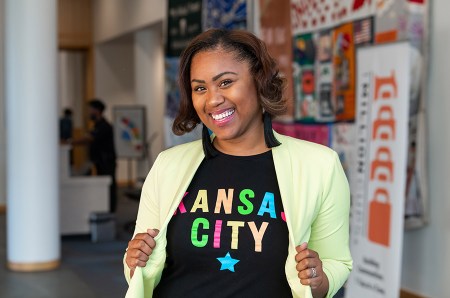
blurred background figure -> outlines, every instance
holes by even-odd
[[[114,134],[112,125],[104,118],[103,113],[106,108],[105,104],[100,99],[92,99],[88,105],[89,109],[88,112],[89,118],[93,121],[94,125],[92,130],[82,138],[72,140],[70,143],[73,145],[89,145],[89,156],[90,160],[95,167],[95,171],[92,171],[91,174],[102,175],[107,175],[111,177],[110,194],[110,212],[115,212],[116,210],[117,199],[116,180],[116,154],[114,144]]]
[[[59,122],[60,136],[60,140],[62,141],[66,141],[72,138],[73,123],[72,116],[72,110],[68,108],[67,108],[63,110],[63,115],[60,119]]]

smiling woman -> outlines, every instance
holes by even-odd
[[[209,30],[193,40],[190,45],[183,53],[180,60],[180,77],[181,97],[180,112],[173,125],[173,129],[176,134],[183,134],[192,130],[201,122],[215,133],[228,133],[235,136],[244,137],[243,133],[253,134],[257,128],[262,129],[262,115],[265,110],[266,124],[264,138],[266,145],[270,148],[279,145],[273,135],[270,123],[272,117],[283,114],[286,110],[286,100],[282,97],[285,80],[279,76],[275,60],[270,56],[264,43],[253,35],[243,31]],[[229,126],[224,128],[229,121],[240,116],[241,120],[234,121],[234,132]],[[239,102],[241,98],[242,112],[233,107],[234,100]],[[207,154],[215,155],[214,147],[207,146]],[[208,117],[202,117],[203,113],[209,114],[218,121],[208,121]],[[243,154],[251,153],[243,148],[239,148]],[[229,118],[225,118],[223,113],[228,113]],[[214,130],[215,126],[224,129]],[[228,101],[225,103],[219,102],[222,100]],[[199,113],[199,107],[204,111]],[[230,105],[229,110],[224,106]],[[244,118],[246,123],[242,126]],[[247,114],[252,110],[253,114]],[[256,152],[261,150],[254,148]],[[203,108],[199,106],[203,103]],[[239,131],[235,127],[240,127]],[[219,144],[214,144],[219,148]],[[235,142],[241,139],[237,138]]]
[[[284,80],[278,75],[278,71],[263,42],[249,32],[212,29],[195,38],[181,55],[179,76],[181,100],[180,111],[173,125],[173,132],[182,135],[203,123],[203,140],[171,148],[160,154],[148,176],[143,187],[135,232],[124,258],[125,274],[130,286],[126,297],[333,297],[346,280],[352,267],[352,261],[349,250],[349,190],[346,178],[336,153],[328,148],[277,134],[272,130],[271,119],[285,111],[285,101],[283,97]],[[210,195],[217,194],[215,201]]]

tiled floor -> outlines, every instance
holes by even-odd
[[[59,269],[53,271],[37,273],[22,273],[12,272],[6,269],[6,219],[5,215],[0,215],[0,298],[92,298],[107,298],[124,297],[127,287],[123,276],[122,257],[131,234],[123,229],[124,223],[135,218],[138,204],[125,198],[119,198],[118,215],[118,241],[103,243],[92,243],[88,236],[64,237],[62,241],[62,263]]]

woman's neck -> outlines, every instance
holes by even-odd
[[[247,156],[254,155],[266,152],[270,150],[265,143],[264,130],[263,126],[258,127],[252,131],[250,131],[243,135],[238,138],[229,140],[222,140],[216,137],[213,142],[215,148],[221,152],[229,155],[242,156]]]

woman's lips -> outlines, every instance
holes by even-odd
[[[224,126],[234,118],[235,109],[234,108],[223,110],[216,112],[210,114],[212,118],[214,123],[219,126]]]

